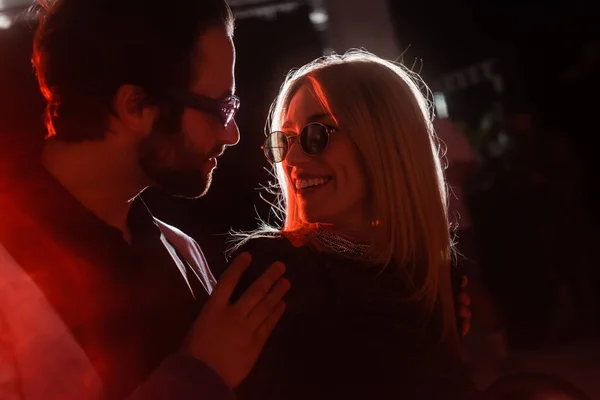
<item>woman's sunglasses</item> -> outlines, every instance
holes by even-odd
[[[284,161],[289,151],[295,140],[299,137],[299,142],[302,149],[307,155],[315,156],[324,151],[329,143],[329,135],[333,132],[335,132],[335,128],[319,123],[310,123],[304,127],[299,135],[286,133],[281,131],[275,131],[269,134],[266,138],[262,148],[267,159],[273,163],[279,163]]]

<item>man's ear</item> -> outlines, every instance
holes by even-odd
[[[113,104],[113,110],[123,126],[128,130],[139,136],[145,136],[151,131],[155,118],[157,117],[158,111],[156,107],[145,105],[144,102],[145,94],[143,89],[134,85],[127,84],[120,86],[114,97]]]

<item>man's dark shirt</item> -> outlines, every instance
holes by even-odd
[[[215,282],[198,245],[186,235],[154,218],[140,199],[134,200],[128,218],[131,235],[131,245],[125,242],[120,231],[108,226],[84,207],[39,164],[28,163],[4,172],[0,184],[0,201],[3,206],[0,210],[0,242],[33,280],[63,320],[92,363],[103,382],[109,398],[122,398],[128,395],[150,375],[168,355],[177,351]],[[50,255],[45,248],[60,249]]]

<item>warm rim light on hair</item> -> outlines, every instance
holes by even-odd
[[[328,116],[333,120],[335,124],[339,126],[339,122],[331,108],[330,103],[328,100],[322,85],[312,76],[310,75],[306,77],[309,83],[310,81],[311,88],[313,93],[316,97],[321,106]]]

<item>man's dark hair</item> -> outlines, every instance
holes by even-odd
[[[206,30],[215,26],[223,26],[231,35],[233,28],[233,16],[225,0],[172,0],[166,1],[138,0],[56,0],[46,7],[46,12],[42,17],[34,39],[33,63],[37,73],[40,88],[47,101],[45,117],[49,135],[68,141],[96,140],[104,138],[114,96],[121,85],[132,84],[144,89],[144,104],[160,106],[162,120],[172,129],[179,129],[183,107],[170,101],[165,94],[170,90],[188,88],[192,80],[193,63],[198,61],[196,49],[197,38]]]

